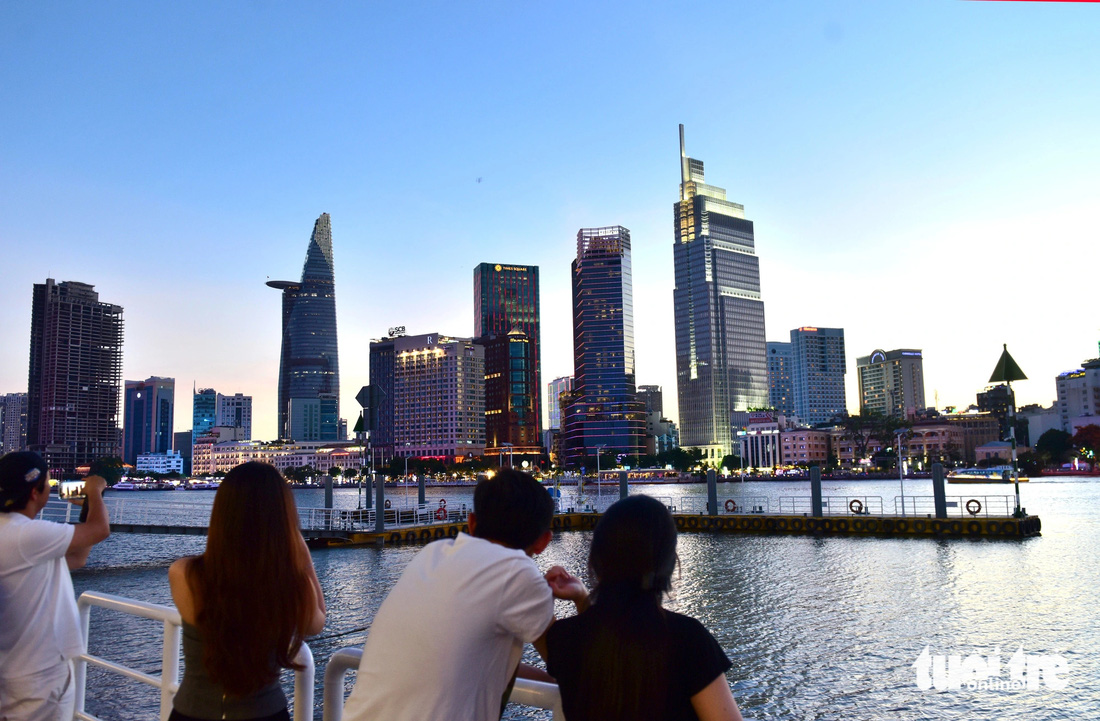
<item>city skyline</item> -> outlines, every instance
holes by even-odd
[[[166,376],[254,396],[254,437],[275,438],[279,319],[263,281],[300,258],[302,220],[327,209],[337,221],[340,244],[340,353],[346,359],[340,404],[353,421],[355,392],[367,382],[367,347],[391,325],[472,335],[468,267],[496,259],[541,267],[543,379],[571,374],[568,264],[574,231],[612,218],[632,229],[639,383],[676,389],[667,215],[678,169],[671,145],[677,122],[685,124],[714,176],[752,211],[770,342],[801,325],[845,327],[848,365],[878,348],[922,348],[928,404],[969,406],[1006,343],[1031,380],[1014,385],[1019,404],[1055,401],[1055,376],[1097,356],[1098,327],[1088,289],[1071,272],[1095,250],[1091,215],[1100,150],[1091,120],[1100,113],[1096,55],[1082,8],[1043,3],[935,3],[900,7],[715,5],[705,28],[670,10],[638,10],[624,29],[617,8],[588,8],[577,17],[524,7],[502,15],[478,8],[463,19],[482,28],[476,45],[449,33],[453,16],[435,14],[422,28],[434,41],[411,63],[399,63],[401,35],[417,9],[356,10],[272,9],[262,19],[248,8],[59,8],[7,5],[0,9],[0,87],[9,106],[31,109],[1,117],[0,240],[13,272],[0,290],[0,325],[11,337],[0,354],[0,393],[25,391],[30,289],[46,277],[89,284],[127,312],[122,377]],[[714,95],[706,77],[684,77],[682,58],[669,39],[698,33],[692,61],[735,80],[740,92]],[[612,26],[624,32],[623,54],[596,61],[583,51]],[[572,109],[602,103],[624,108],[625,118],[577,113]],[[295,41],[304,32],[328,36],[325,49],[305,48]],[[144,257],[157,272],[136,274],[120,260]],[[180,396],[175,430],[186,430],[190,399]],[[433,191],[414,195],[394,178],[413,178]],[[859,403],[854,372],[846,375],[848,408]],[[688,96],[709,97],[707,107],[688,107]],[[523,30],[535,21],[541,28],[538,42]]]

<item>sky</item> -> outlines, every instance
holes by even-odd
[[[1004,342],[1030,379],[1016,384],[1018,404],[1053,402],[1055,375],[1099,354],[1097,199],[1100,195],[1100,5],[1080,3],[959,1],[758,3],[725,1],[710,3],[348,3],[0,3],[0,392],[26,391],[32,285],[49,277],[95,284],[101,300],[125,307],[124,379],[176,378],[176,430],[190,429],[192,385],[254,396],[253,438],[275,437],[281,299],[265,280],[299,278],[313,222],[322,211],[332,214],[341,373],[341,416],[356,418],[355,393],[369,381],[368,348],[392,326],[464,337],[473,333],[473,269],[480,261],[540,266],[543,381],[573,373],[569,271],[579,228],[624,224],[632,233],[637,381],[664,386],[666,415],[676,419],[671,216],[679,185],[678,123],[685,124],[688,155],[705,161],[707,183],[724,187],[755,224],[768,340],[788,340],[790,329],[808,325],[846,329],[848,410],[857,411],[856,358],[877,349],[922,348],[928,404],[968,406],[985,386]]]

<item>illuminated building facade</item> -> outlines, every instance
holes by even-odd
[[[173,449],[174,397],[174,378],[151,377],[143,381],[126,381],[124,391],[124,412],[123,459],[126,464],[136,465],[138,456],[149,454],[165,454]]]
[[[539,307],[539,272],[536,266],[481,263],[474,270],[475,342],[485,348],[485,453],[499,456],[505,453],[518,464],[515,456],[529,456],[528,461],[535,464],[542,452],[541,431],[542,426]]]
[[[468,339],[432,334],[398,337],[393,340],[393,445],[397,456],[435,458],[449,462],[482,455],[485,449],[485,348]]]
[[[28,397],[26,393],[8,393],[0,397],[0,456],[15,451],[23,450],[26,446],[27,440],[27,419]]]
[[[100,458],[118,456],[120,452],[119,420],[123,330],[123,310],[120,306],[101,302],[92,285],[69,281],[60,283],[48,278],[44,284],[35,284],[33,291],[29,372],[27,438],[28,448],[41,454],[58,477],[73,474],[77,466],[86,465]]]
[[[680,199],[674,208],[674,262],[675,274],[674,307],[680,440],[682,446],[703,449],[707,462],[715,464],[732,451],[732,414],[768,405],[764,307],[760,290],[759,259],[755,252],[753,222],[745,219],[743,206],[726,200],[726,190],[705,184],[703,162],[686,156],[682,124],[680,128],[681,166]]]
[[[572,265],[572,281],[574,348],[574,389],[566,395],[568,403],[563,405],[562,443],[565,465],[572,467],[582,465],[586,457],[601,453],[640,456],[645,450],[645,417],[643,405],[636,398],[635,361],[629,229],[620,226],[580,229],[577,238],[577,256]]]
[[[564,376],[554,379],[548,383],[548,389],[547,404],[549,412],[549,426],[551,429],[560,430],[562,413],[561,410],[561,395],[566,392],[571,391],[573,387],[573,376]]]
[[[278,391],[278,433],[280,438],[301,441],[336,441],[338,436],[339,408],[339,372],[334,284],[334,268],[330,216],[325,212],[317,220],[310,240],[300,282],[270,280],[267,285],[282,291],[282,339]]]
[[[918,349],[899,349],[888,351],[877,349],[868,356],[857,358],[857,376],[860,398],[860,413],[873,412],[901,419],[910,418],[926,407],[925,398],[922,351]]]
[[[792,383],[792,369],[793,365],[791,342],[768,342],[766,345],[769,400],[769,407],[781,413],[794,414],[794,393]]]

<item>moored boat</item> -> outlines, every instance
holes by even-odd
[[[1003,465],[984,468],[969,468],[952,470],[947,475],[947,483],[1013,483],[1012,467]],[[1029,480],[1027,476],[1020,474],[1018,480],[1025,483]]]

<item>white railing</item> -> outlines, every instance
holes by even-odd
[[[1015,509],[1014,496],[1006,495],[996,496],[946,496],[946,509],[948,517],[1010,517]],[[934,496],[904,496],[904,514],[918,516],[935,515],[935,505]],[[900,515],[903,505],[901,497],[894,497],[895,512]]]
[[[163,623],[164,627],[161,674],[157,677],[85,652],[74,660],[75,718],[84,721],[101,721],[85,711],[87,668],[89,664],[160,689],[160,720],[167,721],[172,709],[172,700],[179,687],[179,677],[181,638],[181,619],[177,610],[173,607],[144,602],[104,593],[88,591],[82,594],[78,600],[82,636],[87,649],[90,636],[90,615],[92,606],[104,608]],[[305,668],[295,672],[294,721],[310,721],[313,715],[314,665],[312,653],[304,642],[294,661]]]
[[[344,647],[335,652],[326,666],[324,674],[323,705],[323,721],[342,721],[344,701],[344,684],[347,673],[358,669],[362,656],[362,649],[357,647]],[[509,702],[552,711],[554,721],[564,721],[559,691],[555,684],[516,678]]]
[[[875,496],[823,496],[822,501],[822,514],[826,516],[833,515],[883,515],[883,502],[881,497]],[[796,496],[794,497],[780,497],[779,502],[779,514],[813,514],[812,498],[807,496]]]
[[[739,495],[728,497],[724,499],[720,497],[718,500],[720,514],[766,514],[770,512],[770,499],[765,496],[744,496]]]

